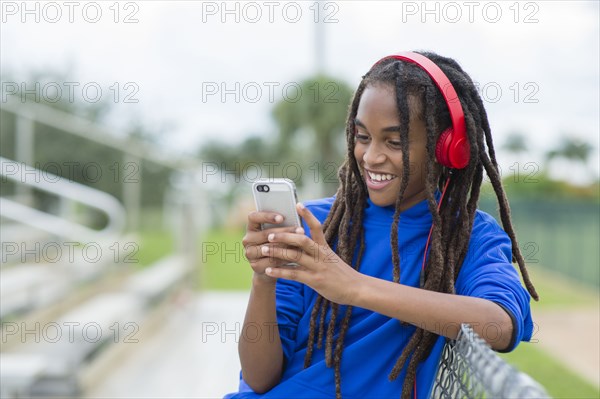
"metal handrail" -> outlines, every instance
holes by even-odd
[[[117,136],[108,128],[76,115],[40,104],[31,102],[23,103],[9,96],[2,102],[1,109],[26,119],[33,119],[37,122],[57,129],[64,132],[113,148],[118,151],[141,159],[145,159],[157,164],[177,170],[198,166],[199,162],[197,158],[188,155],[168,153],[163,148],[159,151],[152,146],[138,140]]]
[[[125,227],[126,217],[125,209],[117,199],[106,193],[50,173],[33,168],[23,163],[0,157],[0,173],[3,181],[9,180],[50,193],[62,198],[71,200],[99,210],[106,215],[108,221],[105,227],[97,230],[89,227],[11,200],[7,198],[0,198],[0,216],[17,221],[63,237],[67,237],[79,240],[86,238],[105,236],[122,233]],[[28,173],[17,173],[26,169]]]
[[[14,115],[16,119],[15,128],[15,160],[31,165],[34,163],[34,146],[37,124],[48,126],[74,136],[77,136],[116,150],[123,155],[125,164],[134,164],[142,161],[146,161],[169,168],[175,171],[183,171],[196,168],[201,164],[198,159],[190,155],[170,153],[164,149],[159,150],[154,146],[132,138],[116,134],[112,129],[73,114],[50,107],[46,105],[33,102],[18,101],[15,96],[7,96],[0,105],[0,110]],[[122,185],[123,201],[127,214],[127,228],[134,229],[138,227],[140,218],[139,211],[141,204],[141,184],[128,184],[123,180]],[[27,196],[29,187],[20,187],[19,192]]]

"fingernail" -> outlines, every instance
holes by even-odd
[[[305,209],[305,207],[302,203],[298,203],[298,207],[301,209]]]
[[[283,221],[283,217],[280,215],[276,215],[274,218],[275,222],[279,223]]]
[[[261,249],[262,254],[268,254],[269,250],[269,247],[267,246],[262,246]]]
[[[295,233],[299,234],[303,234],[304,233],[304,229],[300,227],[298,227],[297,229],[296,227]]]
[[[268,239],[269,241],[273,241],[274,237],[275,237],[274,233],[272,233],[268,235]]]
[[[272,270],[273,269],[269,267],[268,268],[267,267],[265,271],[266,273],[267,274],[271,274]]]

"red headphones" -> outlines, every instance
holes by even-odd
[[[457,94],[449,79],[435,63],[426,57],[420,54],[412,52],[402,52],[398,54],[387,56],[376,62],[373,66],[389,58],[410,62],[416,64],[430,76],[439,89],[445,100],[449,110],[452,126],[442,132],[439,137],[436,147],[436,157],[438,162],[444,166],[455,169],[460,169],[464,168],[468,165],[470,157],[470,146],[467,138],[464,114],[462,107]]]

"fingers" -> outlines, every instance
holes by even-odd
[[[312,242],[312,247],[314,248],[310,253],[304,252],[301,248],[290,246],[285,247],[281,246],[267,245],[260,246],[262,256],[264,256],[281,260],[285,263],[298,263],[303,269],[310,270],[316,270],[318,263],[324,260],[321,252],[319,246]]]
[[[312,238],[316,243],[323,245],[327,244],[323,233],[322,226],[320,222],[302,203],[298,203],[296,206],[298,213],[304,220],[308,226],[310,230]]]
[[[248,222],[246,234],[242,240],[245,250],[246,257],[254,271],[260,274],[266,273],[266,269],[270,269],[275,275],[270,276],[302,281],[298,278],[307,273],[307,269],[302,266],[287,268],[279,268],[289,262],[312,264],[311,258],[319,257],[319,244],[326,243],[322,230],[321,224],[312,213],[301,204],[297,204],[297,210],[299,214],[306,222],[311,232],[312,239],[308,238],[301,227],[280,227],[261,230],[261,225],[266,223],[277,224],[283,222],[283,216],[273,212],[251,212],[248,216]]]
[[[312,256],[318,256],[319,246],[317,243],[307,236],[303,234],[283,232],[272,232],[268,234],[267,238],[269,242],[273,246],[281,246],[281,244],[286,244],[291,247],[295,247]]]
[[[272,257],[263,257],[261,258],[250,262],[251,267],[253,271],[259,274],[265,274],[265,269],[270,267],[275,268],[283,266],[290,262],[279,259]]]
[[[276,258],[272,256],[265,256],[261,251],[261,247],[267,245],[265,246],[279,247],[284,249],[290,247],[286,244],[282,243],[269,243],[267,238],[269,234],[284,234],[282,233],[300,235],[304,236],[304,231],[302,228],[288,227],[279,227],[265,230],[255,231],[248,231],[242,240],[245,251],[245,256],[254,271],[259,274],[264,274],[265,267],[279,267],[288,263],[287,261]]]
[[[264,223],[278,224],[283,222],[283,216],[273,212],[266,212],[252,211],[248,216],[248,222],[247,231],[261,231],[261,224]]]
[[[268,242],[267,238],[270,233],[276,233],[287,232],[291,233],[304,234],[304,229],[295,227],[280,227],[263,230],[255,231],[247,231],[246,235],[242,238],[242,243],[244,246],[261,244]]]
[[[276,268],[268,267],[264,272],[269,276],[275,278],[282,278],[301,282],[305,283],[308,281],[309,275],[307,271],[298,267],[284,268]]]
[[[278,247],[282,249],[288,249],[292,247],[284,243],[260,243],[255,245],[248,245],[245,249],[245,256],[248,261],[252,262],[265,257],[261,249],[263,246],[274,247]]]
[[[300,234],[304,235],[304,231],[302,228],[288,227],[282,227],[278,228],[274,228],[265,230],[255,231],[248,231],[242,240],[242,244],[246,251],[246,257],[250,260],[260,257],[260,251],[253,247],[259,246],[268,243],[268,238],[269,234],[276,233],[276,234],[283,233],[293,233]]]

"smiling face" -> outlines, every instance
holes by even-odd
[[[355,121],[356,125],[354,155],[360,168],[362,176],[366,183],[371,201],[378,206],[385,206],[394,205],[399,195],[403,170],[403,154],[401,150],[400,123],[394,87],[388,84],[369,84],[363,92],[358,107]],[[426,198],[425,186],[427,153],[426,152],[426,128],[423,121],[413,115],[414,102],[409,101],[409,107],[411,111],[408,146],[410,166],[409,183],[404,193],[401,210],[407,209]]]

